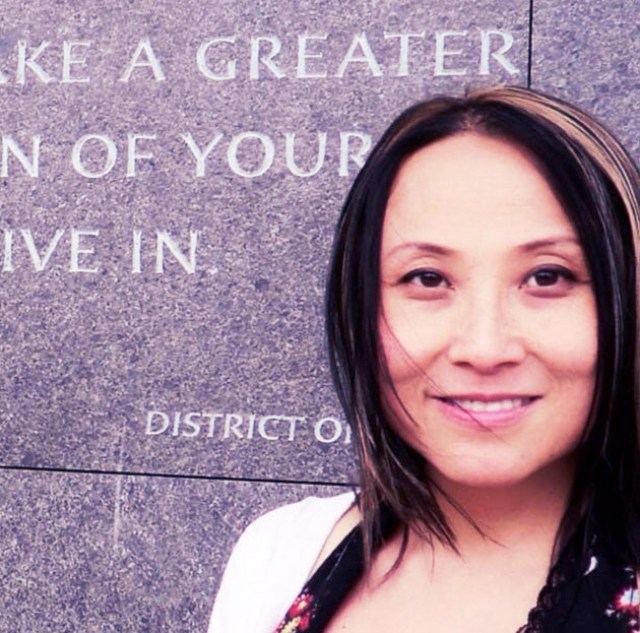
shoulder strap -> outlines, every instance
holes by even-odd
[[[359,524],[349,533],[313,574],[287,612],[277,628],[275,633],[322,633],[344,600],[364,573],[364,558],[363,535]],[[396,522],[388,512],[382,512],[381,517],[382,538],[381,545],[395,532]]]

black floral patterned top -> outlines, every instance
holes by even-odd
[[[635,570],[623,562],[604,542],[594,538],[588,556],[588,565],[585,569],[575,548],[567,548],[549,574],[545,585],[539,594],[538,601],[529,614],[528,621],[515,633],[640,633],[639,613],[640,601]],[[356,526],[314,573],[288,610],[274,633],[322,633],[331,619],[364,571],[362,531]],[[391,522],[383,522],[383,537],[387,538],[395,531]]]

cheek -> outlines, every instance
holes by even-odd
[[[597,317],[593,299],[591,297],[581,303],[578,309],[560,312],[552,319],[538,323],[539,339],[540,346],[545,350],[540,352],[548,361],[549,367],[555,369],[559,377],[566,377],[568,385],[574,379],[579,383],[594,383],[598,353],[597,328]]]
[[[436,355],[442,350],[450,336],[449,327],[451,320],[451,314],[435,312],[433,307],[423,302],[406,300],[398,297],[396,293],[382,291],[382,313],[378,320],[378,329],[381,343],[390,373],[395,380],[407,379],[418,373],[425,373]]]
[[[387,375],[379,380],[387,420],[395,432],[418,451],[422,448],[416,437],[415,430],[416,421],[422,418],[421,414],[424,404],[424,392],[427,387],[433,391],[441,391],[430,377],[431,362],[433,357],[433,351],[429,345],[425,345],[424,337],[416,337],[415,327],[404,330],[396,324],[392,327],[389,321],[381,318],[379,324],[379,333]]]
[[[383,317],[379,321],[379,329],[380,343],[382,348],[387,375],[381,376],[379,382],[387,416],[395,431],[405,438],[400,420],[404,420],[406,413],[404,408],[407,402],[412,400],[411,394],[421,387],[419,378],[422,372],[417,369],[417,365],[401,341],[398,335]]]
[[[424,352],[413,338],[415,338],[415,328],[404,329],[397,324],[397,319],[392,323],[382,316],[379,321],[379,336],[389,377],[396,389],[401,389],[408,383],[422,375],[424,371]]]
[[[565,420],[565,426],[557,431],[566,435],[565,441],[577,446],[582,438],[592,405],[598,356],[597,321],[594,301],[585,301],[580,310],[558,314],[554,322],[540,324],[541,332],[546,332],[549,336],[538,339],[545,344],[539,356],[557,388],[556,396],[553,400],[556,418]]]

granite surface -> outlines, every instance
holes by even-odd
[[[634,0],[583,2],[575,0],[559,3],[552,0],[536,0],[534,4],[534,33],[532,49],[532,86],[544,90],[578,104],[598,117],[619,136],[636,160],[640,160],[640,142],[637,101],[640,94],[640,22],[638,18],[639,3]]]
[[[61,0],[25,4],[9,0],[0,14],[0,131],[3,135],[0,282],[0,464],[20,466],[328,481],[349,481],[352,466],[348,434],[329,383],[322,337],[322,295],[332,228],[346,190],[368,148],[394,113],[424,95],[499,82],[526,82],[528,1],[467,0],[448,3],[378,2],[204,2]]]
[[[326,496],[345,490],[324,486],[298,486],[233,482],[215,482],[181,478],[137,477],[79,474],[0,471],[0,540],[3,554],[0,558],[0,631],[14,633],[191,633],[205,631],[220,575],[232,546],[249,521],[273,507],[311,495]]]
[[[0,306],[0,466],[15,465],[27,470],[0,470],[0,630],[15,633],[140,633],[204,631],[224,563],[243,526],[269,508],[312,494],[333,494],[343,487],[261,481],[344,482],[354,479],[349,437],[330,387],[321,332],[322,293],[333,223],[369,140],[374,141],[394,113],[424,95],[461,92],[471,85],[527,82],[529,1],[479,0],[438,3],[380,0],[375,2],[219,1],[48,1],[26,4],[8,0],[0,15]],[[639,86],[637,1],[533,0],[532,85],[578,103],[602,118],[640,156],[635,109]],[[199,479],[194,476],[245,478],[241,481]],[[195,155],[211,144],[210,153],[198,163]]]

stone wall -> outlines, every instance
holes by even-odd
[[[638,156],[634,100],[640,91],[637,3],[630,1],[458,0],[454,2],[272,1],[52,0],[28,4],[7,0],[0,15],[0,190],[0,297],[0,630],[12,633],[204,631],[225,560],[244,525],[274,506],[311,494],[328,495],[345,489],[354,479],[350,435],[330,385],[322,332],[323,288],[334,223],[346,192],[372,143],[395,114],[420,97],[498,83],[528,84],[578,103],[603,118]]]

